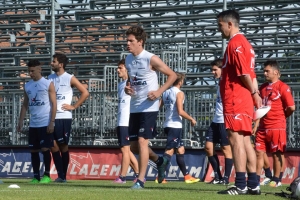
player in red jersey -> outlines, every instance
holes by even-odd
[[[222,34],[222,37],[228,39],[229,41],[226,51],[224,55],[221,80],[220,81],[220,91],[223,104],[224,121],[227,131],[230,144],[233,152],[234,166],[236,171],[235,186],[223,191],[217,192],[220,194],[226,194],[235,195],[248,194],[257,195],[261,194],[259,184],[256,175],[256,155],[251,143],[250,137],[252,132],[252,120],[254,108],[254,104],[258,109],[261,105],[261,99],[257,92],[253,83],[255,76],[254,68],[255,66],[255,53],[252,47],[243,34],[239,32],[239,24],[240,18],[238,13],[233,10],[222,11],[217,17],[219,30]],[[248,179],[246,182],[246,167],[248,171]]]
[[[263,158],[265,153],[269,151],[272,155],[273,161],[273,171],[274,171],[272,179],[270,183],[270,187],[276,187],[281,185],[282,172],[285,162],[284,153],[286,149],[286,118],[290,116],[295,110],[295,105],[291,90],[289,86],[280,80],[280,70],[278,62],[275,60],[269,60],[264,63],[264,75],[267,82],[261,85],[260,89],[259,87],[260,94],[263,100],[263,105],[270,105],[271,107],[270,111],[262,118],[260,119],[257,133],[256,134],[256,139],[257,169],[257,175],[260,180],[260,173],[264,164],[264,160]]]

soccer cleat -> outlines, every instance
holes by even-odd
[[[267,185],[271,182],[271,179],[267,177],[266,176],[263,180],[263,181],[260,182],[261,187],[262,186]]]
[[[44,175],[42,179],[41,178],[40,183],[45,184],[52,182],[51,178],[49,176],[45,175]]]
[[[66,183],[66,180],[59,177],[58,178],[54,180],[54,182],[59,183]]]
[[[187,184],[191,183],[195,183],[200,181],[200,179],[199,178],[195,178],[191,176],[189,174],[185,176],[184,177],[185,183],[189,183]]]
[[[160,183],[165,184],[167,183],[167,182],[164,178],[162,182]],[[155,183],[158,183],[158,178],[156,178],[155,181]]]
[[[163,159],[163,163],[159,166],[157,166],[158,174],[158,183],[162,183],[163,179],[164,181],[165,175],[165,171],[168,164],[168,160],[164,157],[162,157]]]
[[[235,186],[231,186],[233,187],[229,187],[227,190],[219,191],[218,194],[222,194],[235,195],[244,195],[248,194],[248,190],[247,187],[243,189],[240,189]]]
[[[40,181],[35,178],[34,178],[28,183],[33,184],[38,184]]]
[[[144,187],[143,187],[137,182],[130,188],[133,189],[144,189]]]
[[[248,189],[248,194],[251,195],[261,195],[260,186],[257,186],[257,187],[253,189],[249,188]]]
[[[132,181],[135,183],[137,182],[138,178],[136,178]],[[145,177],[143,182],[145,183],[146,182],[146,178]]]
[[[213,179],[213,180],[206,184],[223,184],[223,181],[216,178]]]
[[[126,180],[123,181],[122,179],[118,177],[119,178],[116,178],[113,182],[113,183],[124,184],[126,183]]]
[[[282,186],[282,183],[280,182],[276,183],[275,181],[271,181],[269,184],[270,187],[277,187]]]

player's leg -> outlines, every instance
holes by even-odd
[[[39,183],[40,179],[40,171],[39,166],[40,168],[40,159],[39,154],[40,148],[39,141],[39,136],[37,132],[37,128],[33,128],[29,127],[28,143],[29,145],[31,156],[31,160],[33,171],[34,176],[30,183],[36,184],[34,183]]]
[[[54,145],[51,149],[51,151],[54,163],[57,171],[58,177],[59,178],[55,179],[55,182],[63,182],[65,179],[65,175],[63,169],[62,159],[60,149],[58,144],[57,141],[59,141],[63,140],[63,121],[59,119],[56,119],[55,122],[54,130],[53,134],[54,140]]]
[[[54,146],[53,139],[53,134],[51,133],[52,134],[47,133],[47,127],[41,127],[39,128],[38,129],[38,133],[40,136],[40,145],[43,156],[44,164],[45,168],[43,177],[40,181],[40,183],[49,183],[52,181],[50,177],[50,172],[51,158],[51,153],[50,149]]]
[[[282,176],[281,173],[283,171],[284,163],[285,165],[285,160],[284,153],[286,149],[286,132],[287,131],[278,129],[279,130],[268,130],[267,135],[270,139],[271,145],[271,151],[273,159],[273,177],[271,183],[270,181],[270,186],[273,187],[278,187],[280,184],[281,186],[281,180],[280,180]]]
[[[118,142],[121,150],[122,155],[121,168],[121,172],[119,176],[119,177],[114,180],[114,183],[126,183],[126,177],[128,169],[130,162],[130,145],[128,131],[128,127],[120,126],[118,126],[117,129]]]
[[[220,143],[222,151],[224,155],[225,159],[225,170],[222,182],[223,184],[228,185],[229,183],[229,179],[231,172],[233,164],[233,161],[231,147],[229,144],[228,136],[226,131],[224,123],[218,123],[216,128],[217,134],[219,134],[218,138],[220,138],[220,141],[217,143]]]
[[[266,155],[268,144],[266,141],[266,137],[265,136],[266,132],[263,130],[258,130],[256,134],[255,141],[255,146],[257,162],[256,171],[257,175],[257,179],[260,183],[260,177],[262,169],[264,165],[264,160]],[[271,180],[271,179],[264,178],[264,179],[260,184],[260,185],[264,185],[268,184]]]
[[[200,179],[192,176],[187,172],[186,167],[185,161],[184,158],[185,149],[183,145],[182,141],[179,142],[179,147],[177,148],[176,155],[176,161],[181,171],[184,176],[184,179],[185,183],[195,183],[200,181]]]
[[[63,172],[65,176],[65,181],[66,179],[67,174],[70,158],[70,156],[68,147],[71,130],[72,123],[72,119],[63,119],[63,141],[58,141],[59,148],[61,153],[62,160]]]

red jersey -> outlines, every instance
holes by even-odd
[[[254,70],[255,64],[255,53],[251,45],[242,33],[238,33],[230,39],[224,55],[223,61],[222,74],[220,82],[220,91],[223,103],[224,114],[243,114],[253,118],[254,105],[250,91],[245,87],[240,78],[241,75],[249,75],[252,79],[256,77]]]
[[[277,82],[273,83],[266,83],[262,84],[259,90],[260,90],[260,94],[262,98],[263,105],[270,105],[271,107],[270,111],[262,118],[261,117],[260,121],[259,129],[286,129],[286,124],[285,109],[288,107],[293,106],[295,105],[293,97],[291,91],[290,87],[286,84],[279,80]]]

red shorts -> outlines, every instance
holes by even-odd
[[[251,135],[252,133],[252,118],[249,116],[245,114],[224,114],[224,116],[225,128],[237,132],[244,132],[244,135]]]
[[[256,132],[255,146],[256,150],[261,151],[272,153],[279,151],[281,152],[285,152],[286,148],[286,130],[284,129],[261,129]]]

